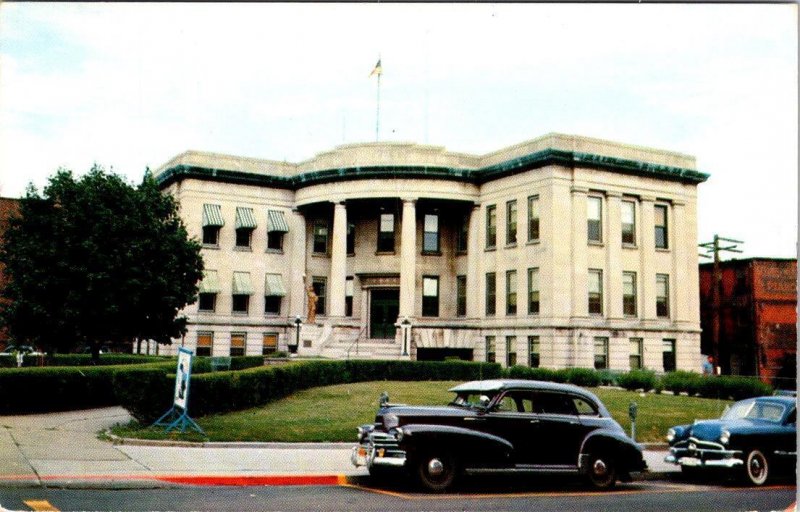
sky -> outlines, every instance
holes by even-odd
[[[589,136],[695,155],[698,169],[712,176],[698,188],[698,243],[711,241],[714,234],[742,241],[740,257],[796,257],[798,234],[798,6],[791,4],[401,4],[17,3],[1,2],[0,7],[0,197],[22,197],[30,182],[40,190],[61,166],[82,175],[96,163],[138,184],[148,166],[155,169],[177,154],[190,149],[299,163],[343,143],[369,142],[376,140],[377,82],[369,75],[379,57],[383,68],[380,87],[380,140],[434,144],[458,152],[483,154],[552,132]]]

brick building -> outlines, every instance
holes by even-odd
[[[771,383],[776,376],[794,376],[796,347],[797,259],[752,258],[748,259],[725,261],[720,263],[721,280],[719,318],[719,364],[723,374],[756,375]],[[701,349],[704,354],[714,354],[713,262],[700,265]]]

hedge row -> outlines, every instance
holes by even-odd
[[[454,361],[436,362],[387,361],[310,361],[236,371],[207,373],[193,376],[190,384],[189,409],[193,417],[259,406],[307,388],[334,384],[378,380],[403,380],[410,381],[433,380],[467,380],[497,378],[502,374],[501,366],[494,364]],[[151,423],[170,407],[175,375],[168,375],[153,369],[137,369],[133,371],[118,372],[115,377],[114,384],[120,404],[143,424]]]
[[[530,379],[557,382],[566,382],[585,387],[593,387],[602,384],[616,385],[628,390],[661,391],[665,390],[675,393],[685,393],[692,396],[740,400],[748,397],[768,395],[773,392],[772,387],[755,378],[736,376],[704,376],[697,373],[682,371],[671,372],[659,377],[652,370],[635,370],[625,373],[614,374],[610,372],[576,368],[556,370],[515,366],[505,370],[504,374],[510,378]]]

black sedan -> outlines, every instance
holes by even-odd
[[[792,471],[796,463],[796,399],[789,396],[768,396],[743,400],[735,403],[717,420],[697,421],[693,424],[674,427],[668,430],[667,439],[670,445],[670,452],[665,461],[679,465],[686,474],[694,474],[705,469],[717,468],[737,472],[753,485],[763,485],[773,473],[782,470]]]
[[[584,475],[594,487],[604,489],[613,487],[617,480],[630,480],[630,473],[647,470],[640,447],[631,440],[595,395],[577,386],[535,381],[511,380],[472,381],[452,388],[456,398],[446,407],[414,407],[389,404],[383,399],[374,424],[359,426],[359,444],[353,450],[352,461],[355,466],[366,466],[371,474],[407,471],[429,490],[442,491],[450,487],[460,474],[503,473],[558,473]]]

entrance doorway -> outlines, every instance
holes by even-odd
[[[397,320],[399,312],[399,289],[373,289],[370,293],[370,324],[369,337],[372,339],[394,339],[396,329],[395,324]]]

